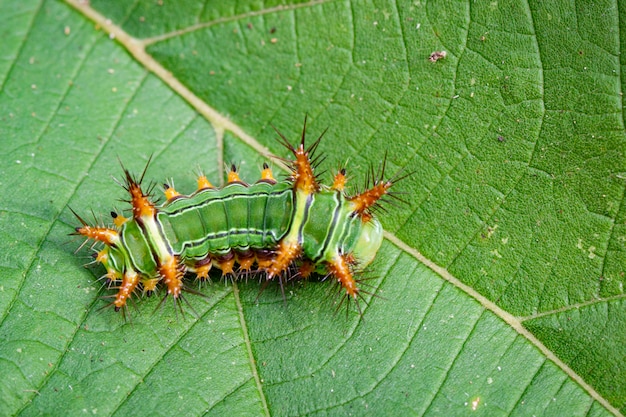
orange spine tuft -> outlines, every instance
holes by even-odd
[[[128,221],[128,218],[124,217],[124,216],[112,211],[111,213],[115,226],[119,228],[126,222]]]
[[[335,190],[342,191],[345,189],[346,182],[347,182],[345,169],[341,169],[335,176],[334,179],[333,184],[331,188]]]
[[[138,284],[140,279],[138,274],[134,271],[130,271],[125,273],[120,286],[114,302],[113,303],[115,307],[115,311],[119,311],[121,309],[126,305],[127,301],[131,296]]]
[[[207,188],[214,188],[212,184],[210,182],[205,175],[200,175],[198,179],[197,180],[198,190],[201,190]]]
[[[147,278],[141,280],[144,292],[149,296],[156,290],[157,285],[160,280],[159,278],[155,278],[147,279]]]
[[[196,278],[200,280],[201,281],[205,281],[209,279],[209,271],[210,271],[212,267],[212,263],[210,262],[207,264],[205,264],[198,266],[195,267]]]
[[[296,158],[293,162],[295,172],[293,173],[294,187],[297,190],[301,190],[308,194],[313,194],[319,190],[319,185],[316,180],[315,177],[309,156],[309,152],[304,149],[304,145],[302,144],[293,152]]]
[[[169,201],[181,195],[181,194],[174,189],[174,187],[167,184],[164,184],[164,193],[167,200]]]
[[[108,253],[108,248],[106,248],[102,250],[97,252],[95,260],[99,263],[102,263],[107,261],[109,256]]]
[[[156,211],[154,205],[143,192],[139,184],[133,182],[129,184],[128,190],[131,196],[131,202],[133,209],[133,216],[135,219],[139,219],[144,216],[151,217],[155,215]]]
[[[332,261],[328,262],[328,270],[337,280],[344,289],[348,295],[356,299],[359,292],[356,282],[350,270],[348,259],[347,257],[338,255]]]
[[[168,289],[168,294],[171,294],[174,298],[178,298],[180,296],[182,289],[182,278],[184,274],[176,256],[170,256],[166,261],[159,266],[159,272]]]
[[[248,272],[251,270],[255,260],[254,253],[250,251],[245,252],[236,253],[236,260],[239,265],[239,271],[244,272]]]
[[[91,239],[102,242],[110,246],[115,244],[119,239],[119,233],[115,230],[110,228],[102,227],[94,227],[85,225],[79,228],[75,228],[77,233]]]
[[[122,277],[120,273],[114,269],[113,268],[109,268],[108,270],[107,268],[107,274],[105,275],[108,283],[111,283],[119,281]]]
[[[313,194],[319,191],[320,187],[315,176],[311,159],[325,131],[320,136],[314,143],[305,149],[306,124],[307,118],[305,118],[300,144],[296,147],[292,146],[283,134],[274,128],[280,137],[283,145],[293,153],[295,160],[288,161],[291,165],[292,172],[291,179],[294,184],[294,190],[303,192],[308,195]]]
[[[353,205],[353,211],[360,216],[367,214],[367,210],[371,207],[375,205],[380,198],[387,194],[388,189],[392,186],[392,182],[379,182],[372,187],[372,188],[361,193],[349,199]]]
[[[231,165],[231,169],[228,173],[227,180],[228,183],[242,182],[242,181],[238,173],[237,174],[237,169],[235,165]]]
[[[258,250],[254,252],[255,256],[255,259],[259,269],[265,271],[270,267],[273,261],[275,253],[265,250]]]
[[[300,245],[296,242],[285,242],[284,240],[280,242],[274,258],[272,260],[270,265],[266,269],[268,279],[271,279],[276,276],[280,276],[301,253],[302,249]]]
[[[313,262],[309,260],[304,260],[300,266],[298,271],[301,277],[305,279],[309,278],[315,271],[316,268],[314,263]]]
[[[261,179],[265,181],[275,182],[276,181],[273,175],[271,168],[265,163],[263,165],[263,169],[261,173]]]
[[[235,257],[233,256],[232,258],[226,259],[216,259],[215,262],[216,267],[217,267],[222,270],[222,276],[230,274],[233,274],[235,262]]]

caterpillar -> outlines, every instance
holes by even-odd
[[[171,296],[179,307],[184,291],[197,293],[185,285],[183,278],[191,272],[200,282],[209,280],[209,272],[214,266],[231,279],[258,272],[268,281],[279,280],[284,295],[283,282],[295,278],[306,279],[313,273],[335,280],[343,294],[340,302],[354,300],[360,314],[359,300],[364,292],[355,276],[373,260],[382,242],[383,232],[381,224],[372,213],[395,181],[384,179],[385,161],[377,175],[372,169],[364,189],[351,197],[346,194],[346,170],[338,169],[331,186],[321,184],[314,170],[320,160],[314,154],[325,132],[309,146],[305,146],[306,118],[300,142],[294,147],[278,129],[279,140],[291,153],[294,159],[284,159],[292,173],[285,180],[277,181],[268,165],[264,163],[260,179],[251,185],[242,181],[234,164],[230,169],[226,185],[220,188],[212,185],[203,173],[199,175],[197,191],[189,195],[179,194],[171,184],[164,184],[165,202],[158,206],[151,200],[151,192],[143,192],[142,183],[148,164],[138,179],[124,168],[124,187],[130,196],[133,216],[127,217],[111,211],[114,227],[90,225],[72,210],[81,224],[73,233],[87,238],[81,247],[91,241],[104,247],[94,252],[95,262],[104,265],[107,273],[102,277],[116,292],[110,305],[125,314],[129,300],[139,291],[150,297],[159,287],[166,287],[165,298]]]

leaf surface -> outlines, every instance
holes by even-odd
[[[626,306],[623,287],[626,269],[626,164],[622,98],[623,6],[610,3],[549,5],[542,2],[441,3],[312,1],[172,2],[93,0],[89,3],[27,0],[0,2],[0,138],[0,182],[7,196],[0,204],[0,415],[207,415],[462,415],[472,411],[486,415],[619,415],[626,410]],[[274,285],[260,293],[257,279],[202,287],[205,297],[188,295],[185,317],[162,295],[139,299],[129,321],[105,306],[101,268],[81,268],[91,260],[88,249],[72,254],[81,242],[67,236],[77,224],[68,206],[90,222],[107,223],[109,210],[126,208],[124,192],[110,177],[121,178],[120,164],[139,174],[151,159],[145,179],[158,185],[174,177],[177,190],[191,193],[199,168],[216,184],[223,180],[223,166],[235,163],[247,181],[255,181],[268,152],[286,158],[272,125],[296,143],[306,114],[309,141],[328,129],[318,151],[326,157],[319,171],[327,184],[335,168],[346,163],[352,186],[361,187],[370,167],[379,168],[386,153],[388,175],[410,173],[394,187],[406,203],[379,212],[387,237],[364,282],[371,293],[363,314],[335,312],[333,287],[326,281],[287,286],[286,303]],[[447,52],[437,63],[427,59],[435,51]]]

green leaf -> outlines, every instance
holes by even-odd
[[[624,5],[612,3],[424,2],[256,1],[209,3],[189,1],[0,1],[0,184],[5,193],[0,210],[0,415],[218,415],[468,415],[622,415],[626,410],[626,203],[626,144],[622,109]],[[81,268],[91,260],[88,249],[74,254],[81,241],[68,236],[78,224],[69,207],[90,221],[105,222],[111,209],[126,209],[124,190],[110,178],[121,178],[120,160],[130,171],[140,174],[150,159],[145,183],[175,179],[178,191],[191,192],[199,168],[215,183],[222,181],[224,164],[236,163],[244,179],[254,181],[268,152],[286,158],[272,125],[296,143],[306,114],[311,140],[328,128],[319,150],[326,158],[319,170],[332,171],[346,162],[352,186],[361,187],[370,167],[379,168],[386,152],[388,176],[410,174],[393,187],[408,204],[388,205],[380,214],[387,238],[366,276],[369,293],[362,317],[354,312],[335,314],[334,296],[327,281],[286,286],[286,301],[274,285],[260,293],[257,279],[201,287],[204,297],[188,295],[183,317],[163,295],[138,300],[128,320],[105,306],[101,267]],[[445,57],[433,63],[428,58],[434,51],[446,51]]]

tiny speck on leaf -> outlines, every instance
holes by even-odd
[[[433,62],[437,62],[438,60],[443,59],[446,57],[447,53],[446,51],[434,51],[429,57],[429,61]]]

